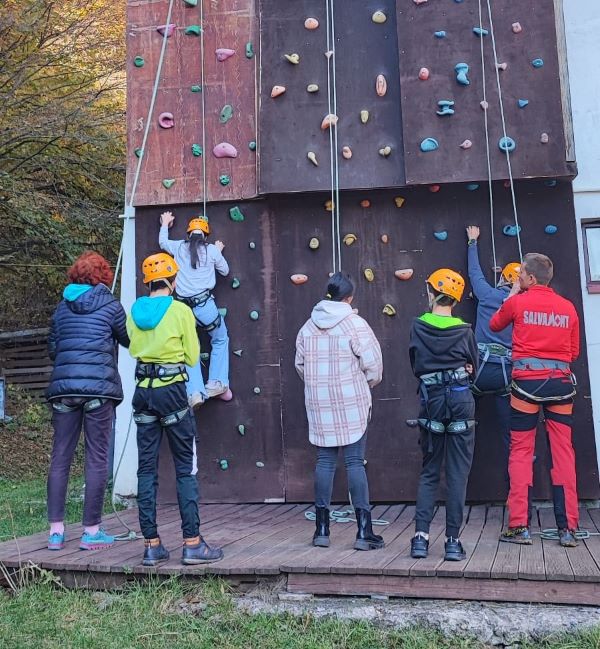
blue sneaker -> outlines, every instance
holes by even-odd
[[[107,535],[103,528],[100,528],[98,532],[94,535],[84,532],[80,541],[80,549],[85,550],[98,550],[111,547],[115,542],[114,536]]]
[[[49,535],[48,542],[47,546],[48,550],[55,550],[55,551],[64,549],[65,545],[65,534],[54,533]]]

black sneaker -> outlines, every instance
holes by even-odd
[[[461,543],[459,539],[450,537],[446,541],[444,547],[445,552],[444,557],[444,561],[462,561],[466,559],[466,554]]]
[[[224,554],[221,548],[211,548],[204,540],[201,535],[193,539],[185,539],[183,547],[182,562],[185,565],[194,565],[219,561],[223,558]]]
[[[168,550],[163,545],[159,537],[155,539],[145,539],[144,544],[145,546],[142,565],[150,567],[154,567],[163,562],[168,561],[170,556]]]
[[[532,545],[533,541],[528,527],[522,526],[520,527],[509,528],[502,533],[499,540],[505,542],[526,545]]]
[[[420,535],[414,536],[411,540],[411,557],[415,559],[426,558],[428,555],[429,540]]]
[[[558,529],[559,540],[559,544],[563,547],[577,547],[578,543],[574,532],[568,529]]]

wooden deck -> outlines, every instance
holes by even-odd
[[[201,508],[202,532],[210,542],[224,546],[225,558],[218,563],[196,567],[185,567],[180,564],[181,537],[178,510],[175,506],[160,507],[159,526],[163,542],[171,551],[172,559],[154,570],[139,565],[144,548],[141,540],[120,542],[112,550],[83,552],[78,549],[79,526],[68,526],[66,548],[60,552],[46,550],[46,533],[0,543],[0,560],[7,568],[14,569],[32,564],[58,573],[66,585],[105,588],[151,574],[196,577],[210,574],[222,576],[237,585],[271,579],[284,580],[289,591],[329,595],[382,595],[418,598],[440,598],[600,605],[600,535],[592,535],[577,548],[566,550],[555,541],[543,541],[536,537],[533,545],[525,547],[497,542],[504,516],[503,507],[479,506],[468,507],[466,522],[461,538],[468,554],[466,562],[450,563],[441,561],[444,539],[444,508],[438,508],[431,529],[430,557],[415,561],[409,557],[409,545],[413,530],[414,507],[404,505],[376,506],[372,516],[390,521],[389,526],[377,528],[387,541],[384,551],[358,552],[351,549],[356,529],[354,524],[333,523],[331,533],[332,546],[328,549],[314,548],[310,545],[314,524],[303,517],[308,506],[291,504],[231,505],[206,505]],[[597,534],[600,530],[600,510],[581,508],[581,527]],[[554,526],[552,509],[540,508],[535,510],[533,532]],[[118,533],[124,529],[115,516],[105,519],[105,527],[109,532]],[[137,529],[137,509],[120,513],[126,523]]]

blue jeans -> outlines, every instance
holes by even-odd
[[[220,381],[225,385],[229,385],[229,339],[225,320],[222,316],[219,326],[208,332],[211,339],[211,351],[208,377],[208,381]],[[210,325],[219,315],[217,306],[212,295],[204,304],[193,309],[196,320],[199,326]],[[207,397],[200,361],[193,367],[188,366],[189,379],[187,385],[188,396],[197,391]]]

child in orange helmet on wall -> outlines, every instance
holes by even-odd
[[[164,212],[161,216],[161,225],[159,237],[159,246],[174,257],[179,267],[177,291],[173,297],[186,304],[193,310],[197,325],[208,333],[211,339],[211,350],[208,379],[205,385],[202,375],[200,360],[195,366],[188,368],[189,380],[187,388],[190,405],[194,408],[202,404],[207,398],[214,397],[229,401],[233,396],[229,387],[229,340],[227,328],[223,317],[219,312],[212,291],[216,283],[216,272],[225,277],[229,272],[229,266],[222,253],[225,244],[217,240],[213,245],[206,240],[210,234],[210,226],[208,220],[204,215],[191,219],[187,229],[188,238],[184,240],[170,240],[168,232],[176,217],[170,212]]]
[[[450,269],[438,269],[427,278],[427,291],[431,310],[413,321],[411,330],[409,352],[412,369],[420,383],[421,405],[418,422],[421,429],[420,443],[423,456],[423,462],[418,488],[415,517],[415,535],[411,542],[411,557],[416,558],[427,558],[429,546],[429,532],[444,460],[447,486],[446,509],[446,538],[444,559],[450,561],[462,561],[467,557],[458,537],[462,523],[467,483],[474,451],[474,398],[470,389],[470,377],[478,368],[478,351],[471,325],[452,315],[452,310],[461,299],[466,285],[460,274]]]

